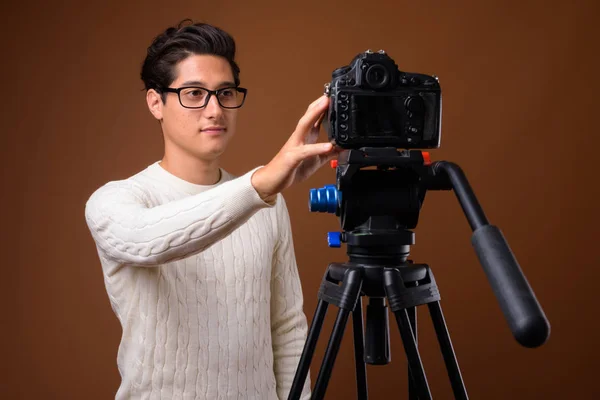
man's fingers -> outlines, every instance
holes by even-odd
[[[316,124],[317,120],[322,119],[322,116],[329,105],[329,99],[327,96],[323,95],[309,106],[303,117],[300,120],[298,125],[304,129],[308,129]]]
[[[304,139],[304,143],[307,144],[313,144],[317,142],[319,134],[319,130],[315,128],[313,128],[309,130],[308,134],[305,135]]]
[[[317,122],[320,118],[322,119],[325,112],[329,105],[329,97],[323,96],[317,100],[310,105],[304,115],[299,121],[293,136],[299,143],[302,142],[304,137],[308,132]]]
[[[319,129],[322,122],[325,116],[325,113],[321,113],[323,114],[320,114],[317,120],[313,126],[313,128],[317,129],[317,130]]]
[[[333,147],[331,143],[326,142],[324,143],[309,144],[298,148],[298,154],[297,152],[298,161],[301,161],[305,159],[313,156],[317,156],[326,154],[331,151]]]
[[[319,156],[321,158],[322,164],[329,162],[331,160],[336,159],[340,156],[339,155],[344,149],[337,147],[335,147],[329,152]]]
[[[329,98],[325,95],[321,95],[321,96],[312,102],[307,108],[307,112],[318,106],[320,102],[324,101],[324,99],[328,99]]]

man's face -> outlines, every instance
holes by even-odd
[[[221,107],[218,102],[216,96],[212,95],[208,103],[204,108],[196,109],[184,108],[180,103],[176,93],[167,93],[165,104],[155,98],[157,92],[151,91],[155,94],[148,94],[148,104],[153,115],[161,121],[165,142],[165,152],[174,157],[187,156],[208,161],[217,159],[224,151],[229,141],[234,134],[236,126],[237,109],[226,109]],[[211,55],[192,55],[178,63],[175,67],[175,79],[169,87],[178,88],[184,86],[197,86],[212,90],[235,86],[232,70],[230,65],[225,58]]]

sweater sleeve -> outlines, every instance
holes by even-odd
[[[276,208],[279,237],[273,260],[273,265],[271,287],[271,325],[274,360],[274,371],[277,383],[277,393],[280,400],[287,399],[307,336],[307,320],[303,310],[303,295],[295,257],[289,214],[283,197],[279,195]],[[310,400],[310,373],[308,373],[302,393],[301,400]]]
[[[254,169],[241,177],[224,183],[210,190],[162,205],[151,207],[146,194],[135,182],[130,180],[110,182],[94,192],[86,203],[85,212],[86,222],[97,245],[105,256],[125,265],[154,266],[184,258],[201,251],[226,236],[241,225],[260,209],[274,206],[261,200],[250,181]]]

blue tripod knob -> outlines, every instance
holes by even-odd
[[[328,240],[328,246],[332,248],[337,248],[341,247],[341,233],[339,232],[328,232],[327,238]]]
[[[311,212],[320,212],[335,213],[337,210],[340,197],[340,194],[335,185],[327,185],[322,188],[318,189],[311,189],[309,193],[309,208]]]

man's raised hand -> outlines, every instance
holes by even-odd
[[[272,202],[277,194],[293,184],[301,182],[310,176],[328,161],[336,157],[339,152],[331,143],[325,142],[317,143],[321,123],[329,104],[329,97],[322,96],[309,105],[307,110],[298,123],[295,130],[276,156],[265,166],[257,170],[253,175],[251,181],[261,198],[267,202]]]

